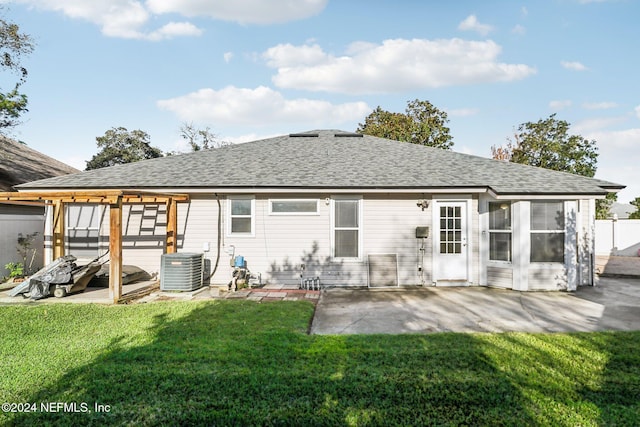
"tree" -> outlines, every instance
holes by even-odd
[[[104,136],[96,137],[97,145],[101,150],[98,154],[94,155],[91,160],[86,162],[86,170],[96,169],[121,164],[130,163],[147,159],[162,157],[163,153],[159,148],[150,146],[150,137],[146,132],[139,130],[128,131],[125,127],[118,127],[106,131]]]
[[[634,206],[637,210],[629,215],[629,219],[640,219],[640,197],[637,197],[632,201],[629,203]]]
[[[190,146],[193,151],[199,151],[203,149],[217,148],[232,144],[229,142],[219,140],[217,136],[207,127],[203,129],[199,129],[194,126],[193,123],[188,123],[184,122],[180,128],[180,135]]]
[[[383,110],[378,106],[370,115],[365,118],[365,122],[359,124],[357,132],[369,135],[417,144],[445,149],[451,149],[453,143],[450,129],[445,125],[449,122],[446,112],[439,110],[429,102],[416,99],[408,102],[405,113],[396,113]]]
[[[613,203],[617,201],[617,194],[612,192],[607,194],[604,199],[596,199],[596,219],[607,219],[611,217],[611,208]]]
[[[519,125],[517,132],[514,136],[515,142],[508,140],[507,147],[492,147],[493,157],[497,158],[496,154],[502,151],[507,152],[510,161],[559,171],[563,171],[592,178],[595,174],[598,152],[595,140],[590,141],[579,135],[569,135],[569,123],[563,120],[558,120],[553,113],[549,118],[534,123],[530,122]]]
[[[27,96],[19,92],[19,88],[26,80],[28,72],[21,64],[22,57],[31,53],[34,48],[34,42],[30,35],[21,33],[18,25],[0,17],[0,70],[7,71],[11,74],[17,75],[18,80],[6,93],[4,88],[0,88],[0,132],[19,124],[19,118],[23,113],[27,112]]]
[[[556,118],[556,114],[552,114],[548,118],[535,123],[529,122],[519,125],[513,141],[508,139],[506,146],[491,146],[492,158],[503,160],[591,177],[595,176],[598,153],[595,139],[590,141],[579,135],[570,135],[568,131],[570,126],[568,122]],[[605,199],[596,200],[596,218],[601,219],[608,218],[612,203],[617,199],[615,193],[609,193]]]

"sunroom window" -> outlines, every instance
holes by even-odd
[[[531,202],[530,217],[531,241],[530,262],[547,262],[560,263],[564,262],[565,224],[564,202],[560,201],[545,201],[543,202]]]
[[[503,261],[512,262],[512,236],[511,213],[511,204],[508,202],[489,202],[489,238],[490,236],[489,252],[490,260],[495,261]]]

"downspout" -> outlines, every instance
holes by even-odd
[[[217,252],[216,261],[213,270],[205,280],[206,281],[210,280],[216,272],[219,265],[220,256],[222,239],[221,233],[222,229],[221,203],[219,197],[219,196],[216,192],[215,195],[218,207],[217,242]]]

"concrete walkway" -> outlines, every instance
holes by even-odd
[[[441,288],[434,287],[415,289],[383,290],[330,289],[323,292],[317,306],[311,329],[311,334],[382,334],[448,332],[560,332],[616,330],[640,330],[640,279],[625,279],[601,278],[598,287],[581,287],[575,292],[522,292],[483,287]]]

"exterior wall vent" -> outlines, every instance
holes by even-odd
[[[161,258],[160,289],[163,291],[192,291],[202,287],[203,281],[203,254],[199,253],[174,253],[170,254],[163,254]]]
[[[319,134],[317,133],[293,133],[289,134],[289,137],[293,138],[310,137],[319,137]]]
[[[395,287],[399,286],[398,277],[398,271],[397,254],[370,254],[368,257],[368,282],[370,288],[387,287]]]
[[[346,132],[342,133],[338,133],[334,134],[334,137],[351,137],[362,138],[363,136],[363,134],[357,133],[349,133]]]

